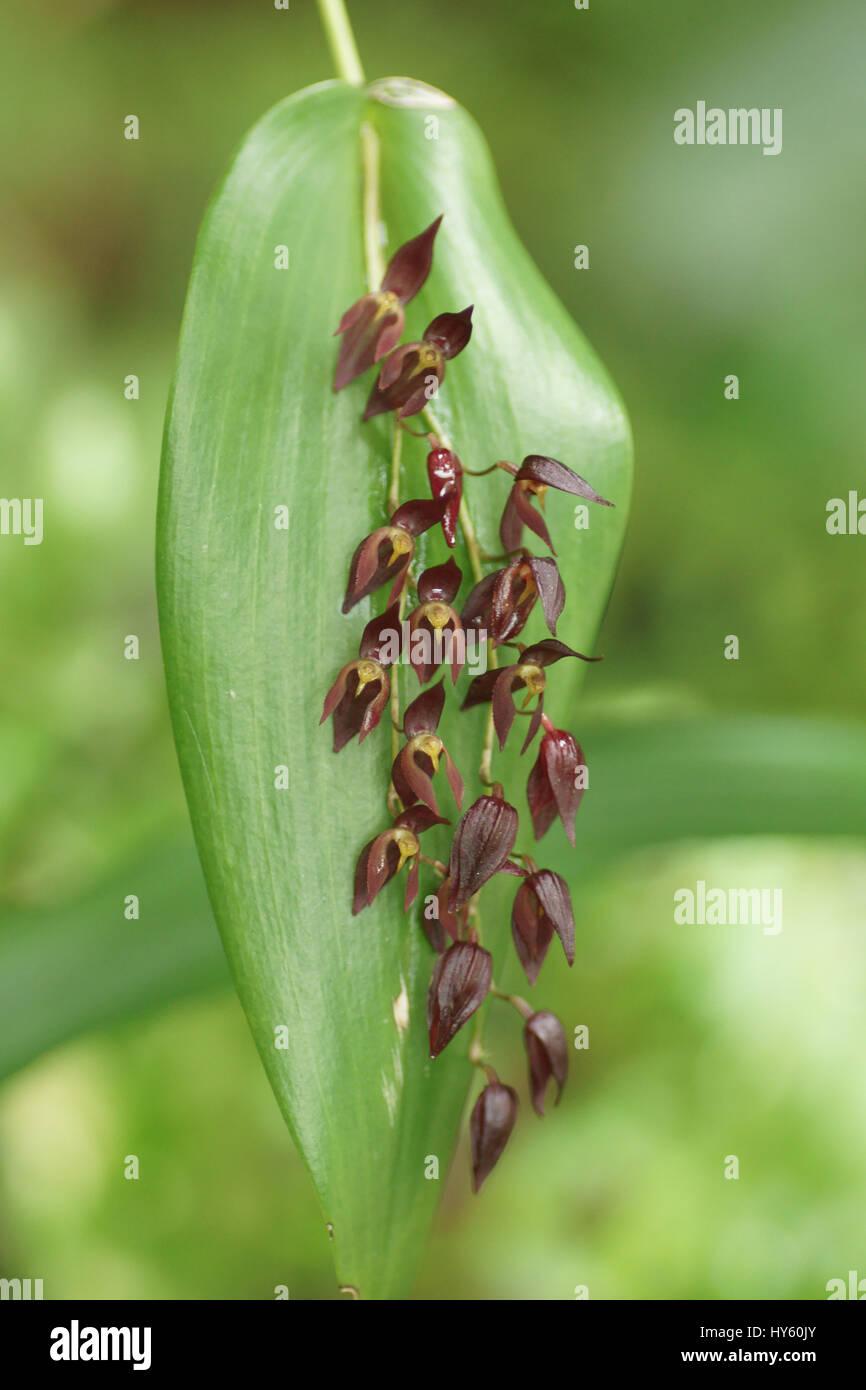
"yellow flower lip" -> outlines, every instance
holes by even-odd
[[[541,694],[546,686],[546,678],[543,668],[533,663],[526,663],[518,666],[516,675],[524,682],[527,692],[523,707],[536,695]]]
[[[397,845],[400,856],[396,872],[400,871],[406,861],[418,854],[420,847],[419,842],[415,834],[406,827],[396,827],[393,832],[393,842]]]
[[[399,297],[393,291],[385,290],[379,290],[377,294],[378,303],[376,313],[377,318],[383,316],[389,312],[393,312],[399,307],[400,303]]]
[[[392,547],[392,552],[387,563],[390,568],[399,558],[414,551],[414,542],[412,536],[401,527],[387,527],[387,535]]]
[[[378,663],[368,658],[357,663],[355,667],[358,678],[358,683],[355,692],[356,698],[366,686],[374,681],[382,679],[384,675],[383,667]]]
[[[434,767],[434,771],[438,771],[438,763],[443,747],[442,741],[437,735],[430,733],[423,733],[410,740],[413,751],[421,752],[430,758]]]
[[[452,620],[453,614],[451,606],[439,601],[432,601],[422,606],[418,617],[423,616],[435,630],[441,630]]]
[[[425,368],[437,366],[441,365],[442,355],[438,348],[430,344],[425,343],[419,348],[418,355],[418,362],[420,367]]]

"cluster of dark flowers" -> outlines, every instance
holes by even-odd
[[[344,665],[325,698],[321,722],[331,716],[335,752],[357,735],[360,743],[377,726],[390,701],[389,666],[400,656],[392,641],[411,585],[418,599],[408,618],[408,633],[424,632],[432,639],[475,631],[494,649],[506,645],[516,652],[511,664],[493,667],[471,681],[461,708],[489,704],[493,731],[503,750],[517,715],[515,696],[523,693],[522,713],[534,702],[521,752],[542,732],[527,785],[527,799],[536,841],[558,817],[572,846],[575,842],[575,819],[585,784],[584,754],[571,733],[555,727],[543,710],[548,668],[564,659],[591,660],[556,638],[556,626],[566,599],[555,557],[533,555],[521,544],[527,528],[556,556],[544,519],[534,505],[550,487],[606,506],[610,505],[563,462],[530,454],[519,467],[501,460],[483,472],[504,469],[513,480],[499,526],[504,564],[475,583],[459,613],[455,606],[463,575],[453,557],[410,578],[417,537],[438,526],[449,549],[455,547],[465,471],[452,447],[430,433],[427,466],[431,497],[407,501],[359,544],[350,562],[343,612],[390,583],[386,609],[363,628],[357,656]],[[534,985],[554,935],[559,937],[569,966],[574,961],[575,923],[567,882],[515,848],[520,818],[499,784],[481,774],[490,790],[463,812],[464,781],[437,731],[447,695],[444,676],[430,686],[445,657],[432,640],[423,658],[409,657],[423,690],[405,709],[400,730],[404,740],[391,768],[392,823],[362,848],[354,877],[353,914],[363,911],[407,864],[404,912],[409,910],[419,893],[419,861],[430,864],[439,875],[435,917],[423,926],[437,957],[427,998],[430,1057],[437,1057],[490,994],[509,999],[523,1017],[533,1107],[543,1116],[546,1088],[553,1079],[558,1102],[567,1076],[568,1049],[565,1031],[555,1015],[495,989],[491,954],[479,943],[477,893],[499,872],[518,878],[511,916],[513,942],[528,981]],[[378,291],[365,294],[346,311],[336,332],[342,338],[334,382],[336,391],[381,362],[362,419],[392,411],[399,422],[426,409],[444,377],[446,364],[469,344],[473,307],[435,317],[419,341],[400,344],[406,303],[416,295],[429,275],[440,218],[394,253]],[[518,1098],[472,1046],[470,1057],[486,1071],[487,1081],[474,1106],[470,1122],[474,1191],[478,1190],[502,1153],[516,1121]],[[440,812],[433,780],[441,765],[459,815],[446,865],[421,854],[421,836],[434,825],[451,824]],[[517,640],[537,603],[551,636],[527,646]],[[451,676],[455,684],[461,663],[451,645]]]

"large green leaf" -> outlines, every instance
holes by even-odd
[[[398,1297],[408,1286],[441,1184],[424,1176],[427,1155],[437,1155],[443,1177],[472,1074],[462,1037],[431,1065],[426,1049],[425,996],[433,959],[416,916],[402,917],[402,886],[393,885],[358,919],[349,914],[354,863],[361,846],[385,825],[391,734],[385,729],[334,757],[328,730],[316,728],[323,693],[354,652],[370,601],[347,617],[339,612],[348,560],[359,539],[383,520],[392,428],[385,418],[359,426],[368,381],[333,396],[334,330],[342,312],[363,290],[360,128],[370,120],[381,143],[382,215],[391,250],[443,212],[433,274],[409,312],[409,336],[417,336],[434,313],[476,304],[474,340],[450,369],[436,409],[467,466],[477,468],[537,451],[560,457],[587,477],[618,509],[596,509],[588,531],[575,530],[569,498],[552,496],[548,512],[569,597],[558,635],[584,651],[591,645],[609,592],[626,519],[630,448],[623,412],[604,372],[518,242],[506,218],[483,141],[467,114],[439,93],[407,82],[379,84],[372,96],[335,81],[303,92],[274,108],[247,137],[210,209],[195,256],[165,437],[158,542],[161,628],[175,734],[194,828],[215,914],[238,990],[274,1091],[309,1168],[333,1232],[339,1278],[366,1297]],[[474,796],[484,712],[458,717],[453,699],[442,728]],[[469,501],[483,546],[495,551],[506,479],[469,479]],[[407,441],[402,497],[428,495],[422,443]],[[500,961],[507,928],[504,889],[496,888],[484,940]],[[526,770],[513,755],[496,768],[521,808]],[[572,710],[579,674],[561,664],[554,712]],[[441,538],[426,537],[421,559],[445,559]],[[398,1028],[393,1006],[401,995],[408,1003],[409,1029]],[[288,505],[290,532],[274,527],[275,508]],[[275,247],[289,247],[290,269],[275,269]],[[427,848],[443,856],[448,839],[438,830]],[[289,767],[288,790],[274,787],[279,765]],[[287,1048],[274,1046],[280,1027],[287,1029]],[[469,581],[467,554],[456,553]]]

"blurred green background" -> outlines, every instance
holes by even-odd
[[[551,953],[543,1002],[591,1031],[560,1109],[542,1125],[527,1112],[481,1199],[471,1197],[462,1139],[416,1292],[427,1298],[569,1298],[584,1284],[592,1298],[822,1298],[827,1280],[865,1267],[866,1117],[862,1086],[865,883],[863,537],[826,535],[825,503],[862,484],[863,266],[862,6],[786,0],[705,5],[606,0],[578,13],[570,0],[465,6],[456,0],[354,0],[351,11],[368,77],[405,73],[442,87],[471,109],[488,137],[517,231],[612,373],[632,416],[637,480],[628,542],[580,714],[592,779],[594,745],[619,770],[622,802],[588,798],[576,965],[570,974]],[[208,197],[246,128],[284,94],[332,74],[312,0],[184,3],[39,0],[3,9],[0,409],[4,497],[45,497],[44,545],[0,537],[2,689],[0,808],[0,1140],[0,1275],[43,1277],[46,1298],[270,1298],[279,1283],[294,1297],[336,1298],[326,1232],[304,1169],[285,1132],[221,962],[191,853],[165,703],[153,590],[153,527],[161,427],[194,238]],[[673,110],[696,103],[784,108],[784,153],[674,146]],[[783,889],[785,928],[675,926],[671,894],[701,878],[714,885]],[[519,1041],[491,1015],[500,1073],[523,1077]],[[124,896],[150,893],[160,920],[125,921]],[[676,770],[657,753],[671,741],[694,751]],[[141,119],[139,142],[121,138],[127,113]],[[140,1156],[140,1181],[123,1180],[125,1155]],[[575,245],[590,246],[590,270],[573,269]],[[726,374],[740,376],[740,400],[723,399]],[[140,660],[124,660],[125,635],[140,637]],[[740,660],[722,658],[727,634],[740,637]],[[127,374],[140,376],[140,400],[123,398]],[[728,1154],[740,1157],[740,1180],[723,1178]]]

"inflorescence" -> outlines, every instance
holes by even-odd
[[[390,583],[386,609],[363,628],[357,657],[343,666],[326,697],[320,723],[331,716],[335,752],[356,736],[363,742],[388,707],[403,741],[395,746],[388,800],[392,823],[362,848],[356,865],[352,909],[357,915],[407,866],[404,912],[417,900],[421,861],[439,876],[433,916],[422,924],[437,958],[428,993],[429,1056],[437,1057],[490,994],[508,1000],[523,1017],[533,1107],[543,1116],[546,1086],[553,1079],[559,1100],[567,1075],[568,1049],[565,1031],[555,1015],[495,989],[492,956],[480,943],[478,895],[496,873],[518,878],[510,922],[515,948],[529,983],[534,984],[555,933],[571,966],[574,960],[575,925],[568,883],[515,848],[520,816],[489,773],[493,738],[503,750],[518,712],[514,697],[523,695],[521,712],[531,713],[521,752],[525,753],[541,729],[537,756],[527,779],[527,798],[535,839],[540,840],[558,816],[572,845],[586,771],[582,750],[570,732],[555,728],[543,710],[548,668],[566,658],[590,660],[555,637],[566,594],[544,518],[536,508],[550,487],[605,506],[612,506],[565,464],[541,455],[528,455],[519,467],[501,460],[481,472],[506,471],[513,480],[499,528],[504,565],[483,576],[474,536],[464,535],[478,579],[460,610],[455,607],[463,576],[453,557],[411,578],[417,536],[439,526],[448,548],[454,548],[461,516],[464,469],[454,449],[436,432],[429,434],[428,474],[432,496],[395,505],[386,522],[361,541],[351,559],[343,612]],[[346,311],[337,330],[341,342],[333,389],[338,390],[381,362],[362,420],[391,411],[398,422],[427,410],[445,375],[446,363],[465,349],[472,335],[472,307],[435,317],[419,341],[399,344],[405,324],[404,305],[418,293],[430,272],[440,217],[393,255],[378,290],[364,295]],[[463,813],[464,780],[437,730],[446,700],[445,678],[429,683],[445,664],[455,685],[465,658],[466,637],[489,643],[492,667],[470,681],[461,709],[489,703],[489,723],[480,776],[487,790]],[[517,1096],[484,1060],[476,1038],[469,1055],[488,1078],[470,1116],[473,1186],[476,1193],[502,1153],[516,1121]],[[441,813],[433,781],[441,766],[459,815],[446,865],[421,854],[421,837],[431,826],[451,824]],[[405,654],[423,688],[399,719],[388,671]],[[551,636],[527,646],[517,640],[537,602]],[[555,558],[533,555],[522,543],[525,528],[534,533]],[[498,666],[495,650],[503,645],[516,650],[511,665]],[[403,615],[410,586],[418,600],[405,621]]]

